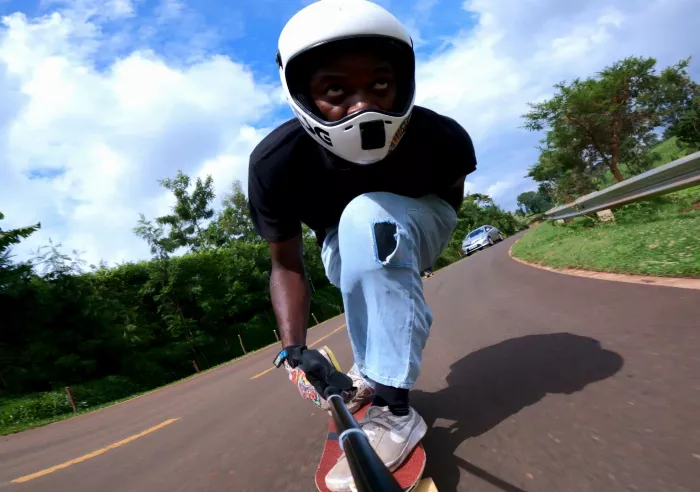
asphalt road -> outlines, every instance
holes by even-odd
[[[439,272],[424,285],[436,319],[425,351],[423,372],[411,399],[430,427],[424,442],[428,456],[426,475],[432,477],[441,491],[548,491],[552,492],[660,491],[700,491],[700,291],[620,283],[560,275],[518,264],[507,256],[510,239]],[[269,348],[237,362],[123,404],[41,428],[0,438],[0,488],[9,491],[38,491],[312,491],[329,417],[301,398],[282,370],[267,372],[277,348]],[[309,341],[330,345],[345,369],[352,363],[342,316],[309,332]]]

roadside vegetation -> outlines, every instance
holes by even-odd
[[[269,255],[267,246],[255,234],[240,183],[234,182],[219,211],[212,209],[213,185],[211,178],[191,183],[188,176],[180,173],[160,183],[176,197],[171,214],[150,220],[142,216],[133,231],[151,246],[152,260],[111,266],[85,264],[78,253],[66,254],[60,246],[51,243],[39,249],[28,262],[14,262],[10,248],[40,229],[40,223],[22,229],[0,230],[0,406],[0,435],[13,432],[73,416],[64,387],[70,386],[79,414],[143,393],[195,374],[195,364],[203,371],[243,356],[242,342],[247,353],[275,343],[276,324],[269,297]],[[460,259],[458,249],[466,232],[485,223],[492,223],[506,234],[518,232],[523,226],[512,214],[501,209],[487,195],[467,195],[460,212],[457,229],[449,246],[434,266],[435,271]],[[305,266],[313,289],[309,327],[343,312],[341,293],[327,281],[315,237],[308,229],[304,229]]]
[[[531,111],[524,115],[526,129],[544,132],[539,158],[527,175],[539,183],[539,190],[519,195],[519,216],[533,220],[552,207],[570,202],[586,194],[609,187],[631,177],[700,150],[700,87],[687,74],[688,59],[657,72],[655,59],[630,57],[605,68],[594,77],[555,85],[556,93],[551,99],[531,105]],[[594,213],[559,224],[544,222],[523,237],[511,250],[516,257],[549,266],[646,275],[700,277],[700,189],[696,187],[613,209],[615,222],[601,222]]]
[[[556,268],[571,268],[605,272],[671,277],[700,278],[700,189],[694,188],[622,207],[615,211],[615,222],[601,222],[586,216],[576,218],[570,223],[561,225],[551,222],[542,223],[522,237],[512,248],[513,255],[524,260]]]

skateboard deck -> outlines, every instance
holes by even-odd
[[[430,479],[421,480],[426,461],[426,454],[423,446],[420,442],[411,452],[398,469],[393,472],[393,476],[404,491],[414,491],[418,485],[423,490],[436,490]],[[325,477],[334,466],[343,453],[338,438],[338,433],[334,421],[330,417],[328,432],[322,455],[315,476],[315,481],[317,488],[320,492],[330,492],[325,483]],[[352,416],[358,421],[364,417],[371,403],[369,401]],[[323,350],[339,371],[339,364],[328,347],[324,346]]]

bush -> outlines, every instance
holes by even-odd
[[[8,396],[0,400],[0,428],[29,424],[33,422],[49,419],[73,412],[66,393],[64,389],[14,397]],[[109,376],[105,378],[80,385],[72,386],[71,390],[77,407],[79,411],[124,398],[144,390],[144,387],[124,377],[118,376]]]
[[[7,427],[13,425],[18,425],[55,417],[67,413],[72,412],[72,408],[69,403],[65,392],[61,391],[53,391],[30,395],[16,399],[10,399],[0,400],[0,427]]]
[[[248,352],[275,342],[276,320],[268,292],[270,261],[268,245],[258,240],[235,240],[224,246],[192,252],[176,257],[159,256],[153,260],[95,269],[91,272],[76,271],[62,264],[63,256],[54,250],[48,258],[53,268],[41,275],[0,262],[0,273],[11,280],[0,285],[0,311],[3,315],[0,345],[0,391],[15,397],[6,396],[0,414],[0,427],[60,416],[72,410],[61,388],[71,386],[79,409],[85,409],[163,385],[193,373],[193,359],[202,370],[243,355],[238,338],[239,334]],[[485,195],[470,195],[463,203],[451,242],[433,267],[439,269],[460,259],[458,249],[464,236],[472,228],[489,222],[508,236],[524,226],[510,214],[500,209]],[[311,301],[311,311],[320,323],[343,312],[341,293],[327,280],[315,238],[304,229],[304,264],[314,290]],[[310,315],[309,326],[317,321]]]
[[[144,390],[148,388],[123,376],[108,376],[100,380],[90,382],[80,385],[71,388],[76,405],[80,409],[84,409],[124,398]]]
[[[434,269],[437,270],[445,267],[461,259],[461,257],[457,250],[448,246],[442,253],[436,261],[434,265]]]

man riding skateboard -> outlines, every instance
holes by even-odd
[[[279,37],[277,61],[284,90],[295,117],[275,129],[255,148],[250,157],[248,191],[250,211],[257,233],[269,243],[271,258],[270,293],[283,348],[274,361],[277,368],[284,364],[305,397],[324,407],[329,385],[343,392],[353,413],[369,400],[373,403],[360,423],[381,460],[394,471],[428,431],[425,422],[409,404],[409,391],[419,374],[424,349],[432,322],[432,313],[423,295],[421,273],[432,266],[447,244],[456,225],[466,175],[477,169],[474,149],[469,135],[456,121],[415,104],[415,59],[412,41],[405,27],[385,9],[365,0],[320,0],[302,9],[287,22]],[[302,222],[315,232],[327,278],[341,291],[355,364],[346,376],[319,352],[305,347],[311,293],[302,260]],[[353,477],[343,456],[325,478],[329,490],[346,490]],[[312,387],[304,388],[304,378]]]

